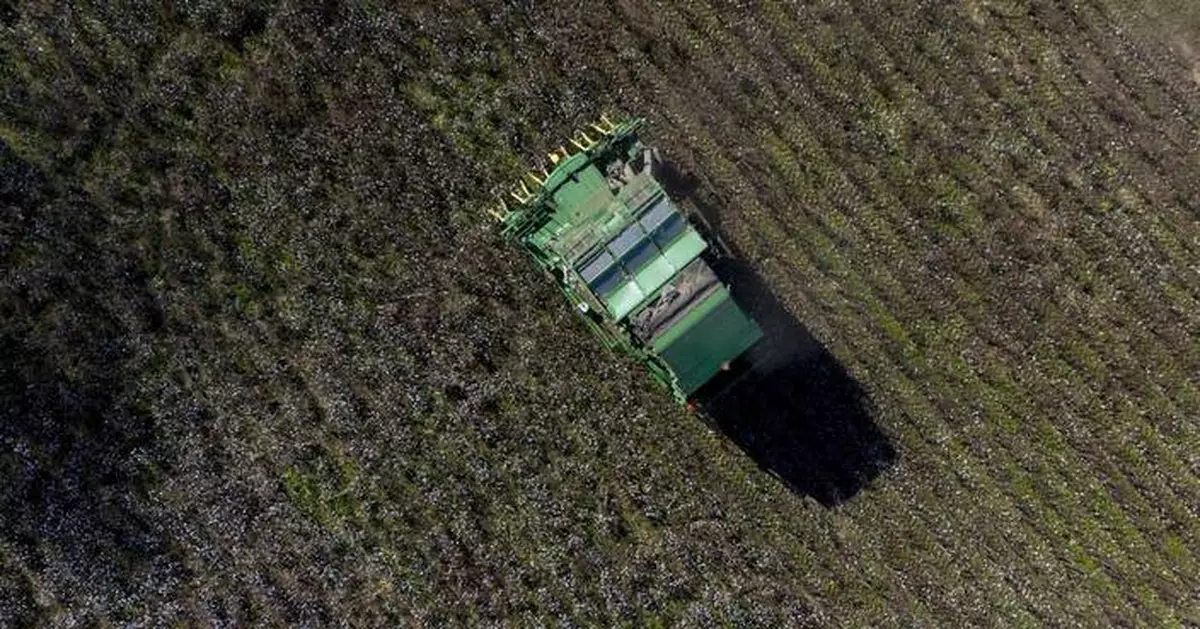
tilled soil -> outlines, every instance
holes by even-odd
[[[211,625],[731,625],[1164,626],[1200,623],[1200,424],[1200,94],[1197,14],[1167,0],[744,3],[619,1],[605,4],[456,2],[399,7],[240,3],[129,11],[19,3],[0,10],[0,269],[0,626]],[[671,187],[737,254],[722,270],[771,336],[744,377],[701,409],[710,423],[674,405],[634,363],[603,351],[547,281],[496,235],[483,210],[493,192],[602,111],[648,117],[650,139],[678,171]]]

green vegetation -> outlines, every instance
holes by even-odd
[[[249,2],[145,10],[22,2],[0,8],[0,594],[0,626],[152,624],[445,626],[454,624],[696,626],[1186,626],[1200,624],[1200,423],[1200,15],[1182,0],[759,3],[750,9],[713,0],[513,8],[491,1],[408,9]],[[898,453],[894,465],[834,509],[764,473],[732,440],[709,432],[621,357],[605,353],[545,280],[497,236],[483,212],[491,188],[603,110],[647,116],[651,141],[696,183],[687,202],[716,207],[716,226],[793,317],[804,324],[869,397],[876,422]],[[802,410],[820,393],[797,382]]]

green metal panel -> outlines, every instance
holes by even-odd
[[[633,274],[634,280],[640,287],[645,297],[649,298],[678,272],[703,252],[707,245],[697,232],[689,227],[664,250],[654,247],[655,256],[639,270]]]
[[[609,312],[615,319],[620,320],[634,310],[643,300],[645,295],[635,281],[627,281],[606,300],[606,304]]]
[[[662,255],[656,255],[653,260],[634,275],[634,280],[639,286],[645,295],[650,296],[677,273],[678,268],[674,266]]]
[[[663,257],[676,268],[681,269],[698,256],[706,249],[707,244],[695,230],[689,227],[682,235],[670,244],[663,252]]]
[[[590,157],[584,153],[577,153],[562,161],[556,165],[554,170],[546,180],[544,187],[548,190],[555,190],[569,179],[571,175],[591,163]]]
[[[701,318],[667,343],[660,353],[676,374],[679,387],[689,396],[720,371],[723,365],[737,357],[763,337],[758,325],[751,321],[726,292]],[[679,327],[684,327],[683,321]]]
[[[693,307],[688,313],[677,323],[653,341],[653,348],[655,352],[660,353],[677,340],[682,334],[701,321],[712,311],[730,298],[728,290],[722,287]]]
[[[554,202],[570,211],[564,212],[563,222],[569,224],[575,220],[606,208],[616,200],[607,185],[604,177],[595,166],[590,163],[565,177],[571,180],[555,190],[552,196]]]

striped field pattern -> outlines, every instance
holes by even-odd
[[[260,9],[55,10],[31,3],[0,13],[6,84],[0,106],[1,167],[40,183],[3,188],[4,329],[4,411],[0,439],[0,624],[67,625],[140,619],[149,624],[421,626],[1194,626],[1200,624],[1200,87],[1200,12],[1173,0],[811,0],[543,3],[449,0],[401,9],[276,3]],[[775,479],[756,449],[779,434],[713,434],[623,357],[605,354],[544,278],[497,236],[484,211],[493,193],[602,112],[647,117],[646,136],[680,172],[682,205],[699,209],[823,357],[777,387],[806,422],[774,454],[825,460],[885,446],[888,461],[833,502]],[[855,443],[831,399],[843,386],[860,391],[880,444]],[[814,487],[833,472],[806,463]]]

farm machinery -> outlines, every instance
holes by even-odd
[[[727,285],[718,278],[707,260],[718,253],[703,233],[710,233],[700,216],[684,211],[663,188],[658,151],[644,144],[637,136],[645,121],[637,118],[614,122],[606,116],[570,138],[568,143],[548,155],[548,166],[527,174],[489,213],[500,223],[503,236],[519,245],[555,282],[591,330],[610,348],[618,349],[643,363],[655,380],[671,391],[676,400],[691,407],[693,396],[764,336],[758,324],[735,302]]]

